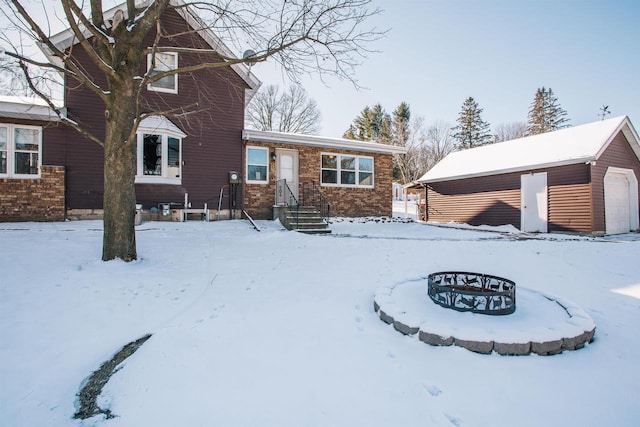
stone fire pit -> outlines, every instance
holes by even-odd
[[[515,284],[511,281],[494,276],[473,273],[441,272],[378,288],[373,299],[374,309],[382,321],[393,326],[400,333],[415,337],[424,343],[434,346],[458,346],[474,352],[487,354],[494,352],[501,355],[551,355],[582,348],[593,341],[596,327],[590,316],[579,306],[562,298],[522,286],[518,286],[518,311],[515,310]],[[484,315],[485,314],[509,314],[508,316]],[[428,283],[428,292],[425,292],[425,278]]]
[[[464,272],[439,272],[428,275],[428,296],[438,305],[459,311],[469,311],[476,313],[491,315],[505,315],[513,313],[516,308],[516,285],[513,281],[500,277],[484,274]]]

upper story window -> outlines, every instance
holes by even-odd
[[[180,184],[182,175],[182,138],[186,136],[182,131],[164,117],[151,117],[144,120],[140,125],[137,136],[137,166],[136,183],[151,183]]]
[[[150,71],[150,75],[153,76],[162,72],[178,69],[178,54],[170,52],[163,52],[161,53],[155,53],[155,56],[147,55],[148,67]],[[153,82],[148,85],[148,90],[170,93],[178,93],[178,75],[174,74]]]
[[[374,184],[373,176],[374,172],[374,157],[336,154],[327,153],[322,155],[321,166],[321,181],[322,185],[332,186],[348,186],[372,188]]]
[[[260,147],[249,147],[248,145],[246,153],[247,162],[246,166],[247,168],[246,175],[248,183],[268,183],[268,164],[269,152],[268,148]]]
[[[39,178],[40,174],[42,143],[42,128],[38,127],[30,126],[6,124],[0,124],[0,177],[19,178]]]

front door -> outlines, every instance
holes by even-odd
[[[547,232],[548,210],[547,179],[547,172],[521,175],[521,230],[527,232]]]
[[[282,149],[276,149],[276,168],[277,180],[286,180],[287,184],[296,198],[299,199],[298,194],[299,183],[298,162],[298,150]]]

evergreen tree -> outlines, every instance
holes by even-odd
[[[424,168],[420,163],[425,137],[422,127],[423,123],[420,118],[412,122],[409,103],[403,102],[389,115],[379,103],[371,107],[365,107],[348,128],[343,135],[344,138],[374,142],[406,147],[409,152],[401,155],[393,155],[393,178],[399,182],[406,183],[416,179],[424,173]]]
[[[365,107],[362,111],[359,116],[355,118],[347,131],[343,135],[344,138],[365,141],[370,141],[382,143],[389,143],[391,140],[391,119],[390,115],[386,113],[382,106],[378,103],[371,107]]]
[[[405,102],[403,102],[393,111],[391,126],[391,139],[390,144],[405,147],[407,147],[410,136],[410,118],[411,116],[409,104]],[[405,183],[410,180],[411,171],[415,169],[413,156],[401,155],[395,154],[393,157],[393,174],[394,180]]]
[[[409,128],[411,115],[410,110],[410,106],[405,102],[401,102],[401,104],[395,109],[393,113],[391,127],[392,145],[405,146],[409,138],[410,131]]]
[[[471,148],[488,144],[492,142],[492,137],[490,133],[490,127],[488,123],[482,120],[481,115],[483,110],[473,98],[469,97],[464,101],[461,111],[457,120],[457,125],[451,129],[455,132],[453,136],[457,140],[456,149],[464,149]]]
[[[343,138],[352,140],[356,140],[360,138],[357,137],[357,132],[355,127],[353,124],[349,126],[349,127],[345,133],[343,134]]]
[[[537,89],[536,93],[528,114],[527,130],[526,135],[534,135],[549,132],[568,127],[568,119],[566,118],[567,112],[559,105],[558,101],[551,88],[547,89],[543,87]]]

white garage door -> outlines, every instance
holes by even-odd
[[[609,174],[605,180],[605,210],[606,234],[615,234],[626,233],[630,231],[630,202],[629,198],[630,194],[630,184],[627,179],[626,175],[618,173]]]

